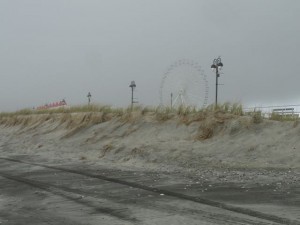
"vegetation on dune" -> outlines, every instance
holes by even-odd
[[[218,106],[211,105],[205,108],[199,109],[192,107],[188,107],[180,106],[175,108],[158,106],[160,107],[145,107],[138,105],[133,107],[121,108],[116,108],[105,105],[86,105],[53,109],[36,110],[28,109],[24,109],[14,112],[4,113],[0,113],[0,123],[8,125],[23,125],[25,126],[35,121],[32,117],[27,117],[25,116],[39,115],[39,121],[41,122],[45,120],[53,119],[56,115],[60,115],[59,117],[60,123],[66,123],[67,127],[71,127],[75,124],[95,124],[107,121],[113,118],[119,118],[124,122],[131,122],[136,120],[142,116],[151,115],[159,122],[163,122],[175,118],[179,118],[181,122],[185,123],[187,125],[195,121],[201,121],[207,118],[215,117],[219,120],[224,118],[243,115],[242,106],[239,104],[232,104],[226,103]]]
[[[205,117],[212,114],[230,114],[240,116],[245,114],[242,109],[242,105],[236,104],[225,103],[225,104],[214,106],[216,105],[210,105],[205,108],[198,109],[194,107],[186,106],[180,106],[175,108],[158,106],[160,107],[138,106],[131,107],[125,108],[116,108],[106,105],[87,105],[68,107],[53,109],[36,110],[32,109],[24,109],[14,112],[4,112],[0,113],[0,118],[21,116],[26,115],[43,115],[60,114],[89,113],[97,113],[110,114],[114,116],[121,117],[127,114],[138,113],[142,115],[150,114],[154,114],[158,121],[165,121],[170,119],[176,116],[179,117],[191,117],[200,118]]]
[[[241,104],[224,103],[216,106],[213,104],[204,108],[198,109],[194,107],[187,106],[189,107],[182,106],[176,107],[144,107],[140,105],[124,108],[117,108],[106,105],[87,105],[41,110],[24,109],[14,112],[4,113],[0,113],[0,124],[8,126],[20,125],[25,126],[32,124],[42,123],[49,120],[57,121],[58,120],[60,124],[65,124],[67,128],[83,128],[87,126],[108,121],[114,118],[118,118],[123,122],[134,122],[144,116],[150,116],[153,120],[162,123],[171,119],[177,119],[181,123],[188,125],[194,122],[201,122],[199,135],[198,139],[206,139],[212,136],[219,124],[223,124],[227,120],[240,117],[246,115],[252,119],[252,123],[256,124],[261,123],[264,119],[261,111],[254,111],[245,113]],[[296,116],[284,116],[276,114],[272,114],[270,119],[277,120],[297,120]]]
[[[185,107],[186,106],[180,106],[175,108],[158,106],[160,107],[150,107],[148,106],[144,107],[140,105],[134,106],[133,108],[129,107],[125,108],[115,108],[108,105],[97,105],[93,104],[89,105],[83,105],[68,107],[63,107],[55,109],[44,109],[40,110],[30,109],[24,109],[13,112],[4,112],[0,113],[0,117],[7,116],[27,115],[38,114],[45,114],[66,113],[70,113],[93,112],[99,112],[112,113],[122,115],[125,113],[130,113],[135,111],[139,111],[143,114],[150,112],[161,113],[161,112],[170,113],[174,113],[178,115],[187,115],[199,112],[207,112],[220,111],[228,113],[238,114],[242,114],[242,106],[239,104],[235,104],[225,103],[225,104],[214,106],[216,105],[210,105],[203,109],[197,109],[194,107],[189,106]]]
[[[276,113],[273,112],[270,116],[271,121],[272,120],[281,121],[298,121],[298,115],[296,114],[292,115],[294,114],[289,114],[283,115]]]

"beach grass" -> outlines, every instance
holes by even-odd
[[[152,113],[157,114],[157,118],[160,120],[165,120],[174,116],[186,116],[198,114],[222,113],[229,113],[235,115],[243,115],[242,105],[234,103],[235,104],[226,103],[215,106],[216,105],[210,105],[204,108],[198,108],[190,106],[184,106],[172,107],[174,108],[161,106],[156,107],[137,105],[133,107],[127,107],[123,108],[119,107],[114,107],[107,105],[98,105],[94,104],[90,105],[82,105],[49,109],[36,110],[34,109],[23,109],[13,112],[1,112],[0,117],[10,117],[24,115],[47,114],[73,113],[89,113],[96,112],[107,113],[112,114],[117,116],[121,116],[127,113],[139,112],[143,115],[148,113]]]
[[[214,103],[203,108],[198,108],[191,106],[182,106],[174,107],[156,106],[158,107],[137,105],[133,107],[130,106],[126,107],[113,107],[109,105],[100,105],[95,104],[87,105],[76,105],[76,106],[47,109],[38,110],[32,109],[23,109],[13,112],[0,112],[0,119],[7,118],[15,118],[20,116],[35,115],[42,115],[65,114],[61,119],[62,121],[70,117],[71,114],[90,113],[98,114],[97,116],[93,116],[94,123],[102,122],[112,118],[120,117],[125,121],[131,121],[141,116],[149,115],[153,115],[157,121],[162,122],[169,120],[176,117],[186,124],[189,124],[194,121],[200,121],[214,117],[220,120],[237,116],[251,116],[254,123],[260,123],[265,119],[263,116],[261,111],[245,112],[244,113],[242,104],[238,103],[232,103],[226,102],[226,103],[215,105]],[[285,121],[294,121],[299,118],[294,115],[290,115],[283,116],[274,113],[268,118],[272,120]]]

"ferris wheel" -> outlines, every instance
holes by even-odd
[[[169,106],[173,107],[186,106],[190,106],[194,107],[199,108],[206,106],[208,99],[208,85],[205,73],[204,72],[199,64],[190,60],[178,60],[168,68],[166,72],[164,73],[161,81],[160,92],[160,102],[161,106]]]

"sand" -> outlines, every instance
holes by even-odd
[[[265,120],[256,124],[250,116],[231,116],[215,117],[210,120],[191,120],[187,123],[183,118],[176,117],[163,121],[158,119],[152,114],[131,116],[127,118],[109,116],[103,119],[103,115],[92,113],[78,113],[74,114],[29,115],[2,119],[0,130],[0,148],[1,156],[26,155],[30,154],[53,161],[85,161],[93,163],[107,163],[118,166],[123,165],[153,169],[166,169],[183,168],[187,169],[208,168],[270,168],[287,169],[300,167],[300,125],[296,122],[284,122]]]
[[[0,118],[0,141],[1,173],[6,172],[14,176],[18,174],[22,178],[24,174],[32,176],[36,173],[34,180],[40,180],[42,173],[47,182],[56,184],[59,178],[63,183],[67,182],[81,190],[86,184],[86,193],[90,191],[89,178],[80,183],[73,179],[58,176],[50,170],[45,174],[45,170],[40,173],[41,167],[32,164],[13,163],[2,158],[16,158],[25,162],[72,168],[82,171],[105,172],[112,177],[150,186],[154,185],[173,191],[229,204],[234,206],[261,212],[267,215],[288,218],[298,224],[299,218],[300,150],[300,125],[296,122],[283,122],[268,120],[256,121],[250,116],[238,116],[223,114],[210,115],[206,118],[179,116],[162,118],[150,113],[134,113],[122,116],[105,115],[101,113],[88,113],[29,115]],[[72,222],[75,217],[79,221],[89,220],[96,224],[103,219],[101,213],[91,219],[90,209],[82,210],[82,204],[66,204],[56,195],[40,198],[29,185],[20,186],[1,176],[3,194],[0,197],[3,214],[0,223],[9,221],[15,225],[17,220],[26,224],[27,215],[36,212],[31,210],[32,205],[37,208],[42,207],[40,202],[51,202],[50,208],[45,208],[44,214],[34,220],[36,225],[41,221],[47,221],[52,212],[51,204],[61,208],[60,214],[53,216],[57,224],[61,224],[59,219],[66,218]],[[158,205],[145,219],[144,206],[131,204],[127,210],[134,213],[145,224],[179,224],[183,224],[178,216],[184,206],[186,212],[201,207],[207,209],[207,205],[182,206],[182,202],[175,202],[162,200],[167,205],[162,211]],[[178,205],[175,216],[169,217],[169,213],[165,214],[165,209],[169,209],[172,205]],[[182,216],[188,224],[199,224],[188,214]],[[102,194],[96,199],[86,199],[93,204],[101,202],[103,198]],[[109,217],[106,224],[125,224],[118,221],[111,223],[113,218]],[[224,211],[238,221],[242,215],[234,217],[233,212]],[[109,189],[116,188],[114,182],[109,182]],[[21,203],[15,199],[15,193],[19,193],[18,199],[23,199]],[[127,198],[123,192],[118,196],[122,199]],[[135,195],[128,198],[136,200],[140,197]],[[221,220],[210,224],[225,224]],[[120,208],[113,203],[111,209]],[[196,215],[203,216],[203,211],[199,211]],[[152,200],[147,199],[147,207]],[[98,180],[94,185],[100,185]],[[118,192],[114,192],[113,199]],[[12,209],[18,208],[21,212]]]

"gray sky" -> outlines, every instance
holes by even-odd
[[[179,59],[189,59],[199,63],[207,76],[209,87],[209,103],[213,103],[215,96],[215,74],[209,69],[215,57],[221,56],[224,64],[223,73],[219,81],[224,86],[219,86],[219,101],[241,102],[246,105],[300,104],[299,72],[300,58],[299,54],[300,46],[300,0],[295,0],[0,0],[0,26],[1,30],[0,41],[0,111],[6,111],[38,106],[65,98],[70,105],[87,103],[87,93],[91,91],[93,102],[122,106],[127,106],[130,102],[130,81],[135,80],[137,85],[136,94],[138,101],[144,105],[159,105],[159,88],[163,74],[169,66]]]

